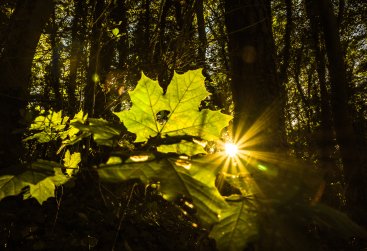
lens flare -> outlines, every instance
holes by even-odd
[[[231,143],[225,143],[224,148],[225,146],[225,151],[228,156],[232,158],[236,156],[238,152],[238,148],[235,144]]]

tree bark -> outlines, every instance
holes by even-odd
[[[263,140],[261,142],[257,140],[257,148],[275,151],[284,144],[284,118],[280,100],[281,96],[281,87],[277,78],[274,56],[274,41],[272,33],[270,1],[264,0],[225,0],[225,19],[229,41],[229,50],[231,66],[232,80],[232,90],[235,116],[233,126],[234,124],[234,135],[243,135],[249,140],[256,135],[260,136]]]
[[[52,57],[50,71],[50,83],[53,89],[55,97],[55,109],[58,110],[62,109],[62,96],[60,90],[60,56],[58,44],[57,39],[58,35],[57,32],[58,28],[56,22],[56,18],[55,7],[54,7],[52,15],[52,22],[51,41]]]
[[[104,109],[104,99],[101,86],[100,85],[101,81],[100,70],[100,58],[102,38],[102,23],[104,19],[102,17],[105,6],[105,0],[95,0],[93,16],[93,24],[91,36],[91,43],[89,55],[89,63],[87,73],[87,84],[84,90],[85,100],[84,105],[84,109],[91,117],[100,115]]]
[[[121,36],[117,42],[117,45],[116,45],[118,53],[118,70],[122,71],[126,70],[128,64],[127,64],[129,53],[128,25],[127,12],[126,0],[117,0],[114,7],[112,10],[111,15],[113,21],[118,24],[118,28],[121,35]]]
[[[319,82],[320,92],[320,107],[321,111],[320,118],[320,128],[316,136],[316,144],[319,150],[320,164],[321,167],[325,172],[324,178],[326,183],[325,190],[323,197],[323,201],[337,208],[341,206],[340,200],[332,189],[331,184],[336,181],[335,177],[341,177],[338,173],[336,163],[332,157],[333,149],[335,145],[334,138],[334,129],[332,121],[332,114],[330,104],[330,96],[328,91],[328,87],[326,79],[326,71],[325,52],[320,40],[320,23],[319,16],[317,12],[317,7],[313,2],[305,1],[305,3],[308,19],[310,20],[311,32],[311,45],[314,52],[317,73]]]
[[[70,114],[76,113],[79,109],[79,105],[77,103],[76,93],[77,83],[77,73],[82,50],[83,43],[85,38],[82,30],[83,26],[83,13],[85,9],[84,2],[79,0],[74,0],[74,17],[72,25],[72,37],[70,57],[70,69],[68,82],[66,88],[67,88],[68,102],[68,110]]]
[[[279,80],[282,84],[286,82],[287,78],[287,73],[289,66],[290,57],[291,45],[291,36],[293,24],[292,1],[293,0],[285,0],[286,10],[286,22],[284,38],[284,47],[282,51],[283,61],[282,65],[280,67]]]
[[[53,0],[18,0],[15,10],[11,18],[9,26],[9,32],[5,40],[0,60],[0,108],[0,116],[2,121],[0,124],[0,167],[2,167],[18,163],[21,156],[22,149],[21,136],[18,130],[24,127],[21,123],[21,118],[20,111],[26,109],[30,74],[33,57],[43,28],[52,13],[53,7]]]
[[[204,76],[208,77],[206,66],[206,57],[207,41],[205,29],[204,10],[203,4],[203,0],[197,0],[196,2],[196,6],[195,10],[197,19],[197,23],[198,35],[200,43],[198,49],[198,53],[199,65],[203,68],[203,72]]]

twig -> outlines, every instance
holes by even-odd
[[[130,192],[130,193],[126,206],[120,219],[119,222],[117,230],[114,241],[113,245],[111,250],[114,251],[115,249],[115,248],[119,234],[119,233],[121,229],[122,222],[126,214],[126,212],[129,206],[135,187],[139,184],[135,183],[134,184]],[[119,214],[120,216],[120,211]]]

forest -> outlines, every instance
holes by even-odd
[[[111,250],[144,251],[148,250],[252,251],[315,250],[326,251],[367,250],[367,1],[354,0],[18,0],[0,0],[0,250]]]

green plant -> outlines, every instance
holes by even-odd
[[[356,235],[366,235],[364,231],[348,219],[344,214],[322,205],[313,205],[309,201],[319,184],[317,177],[304,167],[293,165],[294,169],[282,167],[273,163],[264,163],[250,156],[227,156],[221,151],[207,155],[208,146],[204,145],[209,141],[220,142],[222,130],[228,125],[232,117],[223,113],[200,108],[200,104],[210,93],[206,91],[201,70],[195,70],[182,74],[175,74],[165,93],[158,83],[143,75],[134,90],[129,93],[132,104],[131,109],[114,113],[128,130],[136,135],[134,143],[121,140],[121,134],[124,130],[120,125],[101,119],[87,118],[81,111],[71,120],[60,112],[42,112],[30,127],[35,133],[25,140],[34,140],[43,143],[58,139],[62,142],[58,153],[64,152],[63,165],[52,161],[38,160],[25,171],[17,175],[5,175],[0,177],[0,199],[23,192],[25,199],[33,197],[41,203],[54,196],[55,188],[70,180],[77,172],[81,157],[79,152],[71,154],[69,150],[63,151],[67,147],[87,137],[92,136],[96,144],[113,148],[113,152],[106,162],[98,165],[97,171],[101,182],[120,182],[136,178],[161,194],[164,199],[174,202],[179,198],[184,201],[185,206],[196,211],[196,215],[202,225],[210,230],[210,236],[215,239],[219,250],[242,250],[249,244],[271,236],[293,236],[285,245],[280,237],[270,244],[262,244],[264,248],[271,246],[282,248],[296,247],[300,249],[319,248],[315,242],[308,242],[312,236],[299,234],[305,232],[304,227],[311,224],[332,229],[339,233],[344,239]],[[218,177],[231,187],[226,197],[219,192]],[[239,166],[246,167],[230,174],[224,169],[225,161],[227,166]]]

